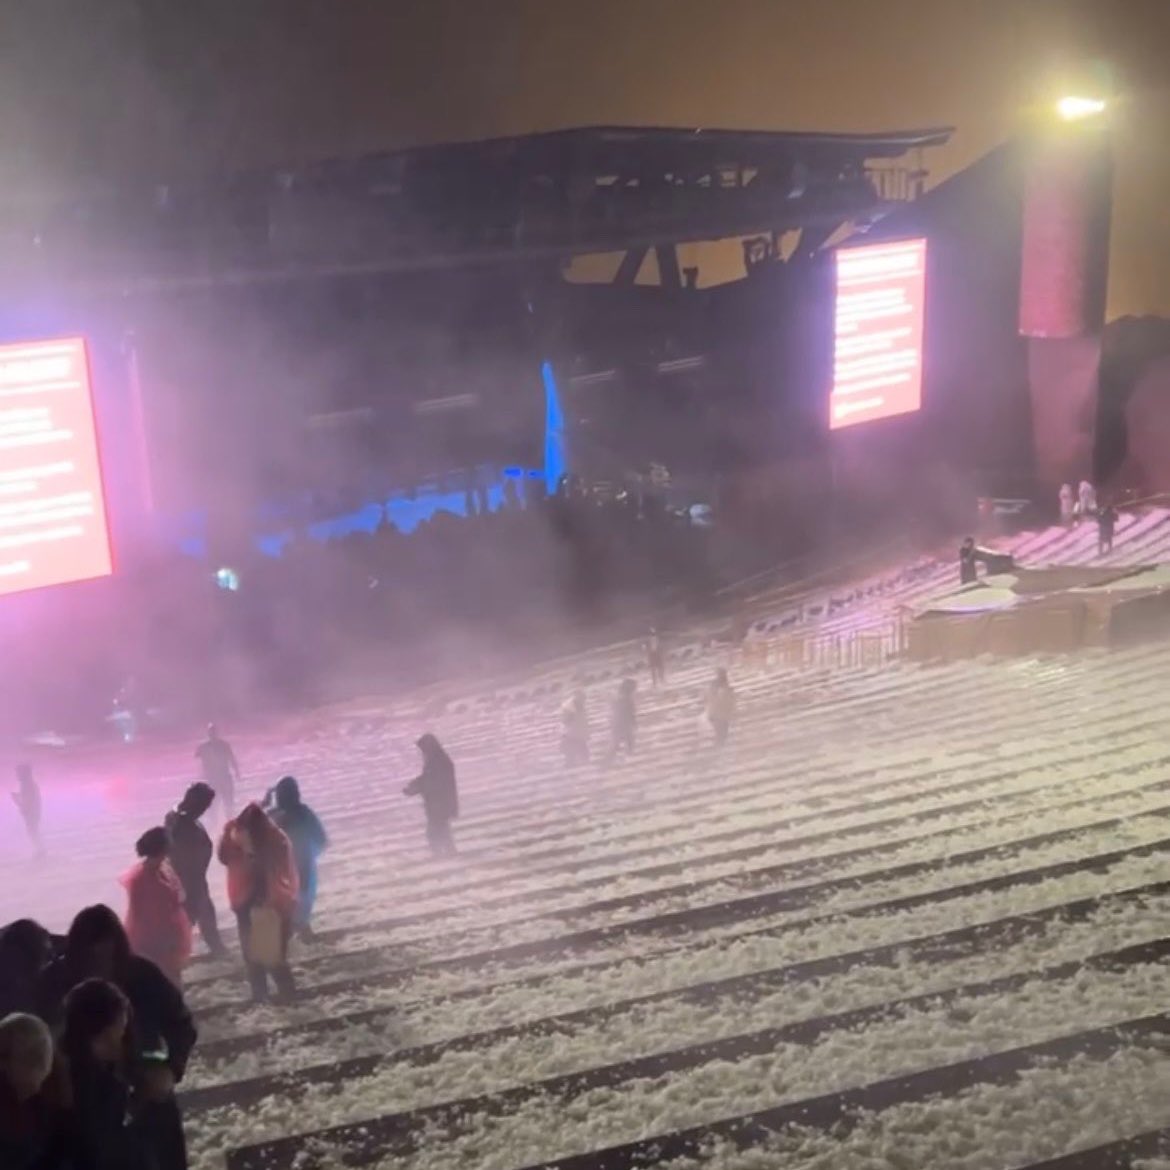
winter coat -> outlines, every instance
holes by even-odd
[[[421,795],[428,824],[435,825],[448,823],[459,816],[458,796],[454,764],[443,748],[433,739],[433,747],[421,748],[424,753],[424,771],[404,789],[407,796]]]
[[[132,953],[118,958],[113,981],[127,997],[133,1011],[127,1035],[127,1061],[132,1071],[139,1068],[142,1055],[165,1050],[168,1064],[176,1082],[180,1082],[197,1039],[197,1031],[191,1014],[178,987],[149,959]],[[71,990],[95,972],[76,970],[67,953],[49,965],[41,975],[38,999],[38,1014],[52,1027],[57,1028],[62,1023],[64,998]]]
[[[0,1167],[9,1170],[72,1170],[75,1164],[67,1157],[71,1153],[63,1127],[63,1117],[48,1106],[41,1094],[27,1101],[19,1100],[6,1081],[0,1076]]]
[[[130,1087],[112,1066],[101,1065],[89,1060],[82,1060],[70,1066],[72,1097],[71,1122],[78,1154],[78,1165],[88,1170],[155,1170],[152,1161],[135,1128],[129,1124]]]
[[[226,824],[218,849],[219,860],[226,867],[229,904],[237,914],[263,904],[272,908],[284,919],[291,920],[296,912],[299,891],[297,870],[289,838],[270,821],[263,839],[255,842],[255,853],[248,853],[236,837],[237,820]]]
[[[199,820],[178,809],[167,815],[165,824],[171,837],[170,863],[187,894],[201,894],[207,887],[207,875],[214,852],[212,840]]]
[[[298,925],[305,925],[310,919],[317,894],[318,882],[317,864],[319,855],[327,848],[328,840],[323,825],[313,810],[303,803],[297,802],[283,807],[278,807],[271,813],[271,819],[284,833],[290,842],[298,878],[298,892],[296,919]]]
[[[127,892],[128,904],[124,924],[131,948],[135,953],[151,960],[176,985],[180,985],[182,969],[190,958],[192,949],[192,932],[189,919],[184,909],[183,891],[179,880],[168,863],[159,864],[141,861],[122,877],[121,882]]]

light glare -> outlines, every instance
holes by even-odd
[[[1078,96],[1066,96],[1057,103],[1057,111],[1061,118],[1067,121],[1074,121],[1096,116],[1104,112],[1106,108],[1106,102],[1100,99]]]

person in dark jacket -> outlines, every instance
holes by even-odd
[[[0,1018],[12,1013],[35,1013],[38,1005],[38,981],[41,973],[51,960],[53,952],[52,937],[40,924],[30,919],[21,919],[7,925],[0,933]]]
[[[0,1017],[0,1166],[7,1170],[62,1170],[69,1165],[61,1116],[50,1105],[44,1091],[54,1067],[54,1051],[51,1033],[42,1020],[30,1014],[12,1013]]]
[[[132,1115],[132,1084],[126,1060],[126,1040],[132,1015],[129,1001],[117,986],[106,980],[94,978],[81,982],[68,993],[63,1004],[63,1031],[61,1045],[67,1068],[71,1093],[71,1120],[80,1163],[88,1170],[150,1170],[166,1164],[153,1159],[149,1134]]]
[[[1115,530],[1118,517],[1117,510],[1109,503],[1097,511],[1098,537],[1098,555],[1102,556],[1112,552]]]
[[[458,796],[454,763],[433,734],[425,733],[416,743],[423,760],[423,772],[403,789],[406,796],[420,795],[423,801],[427,827],[427,841],[434,856],[453,856],[456,851],[450,823],[459,816]]]
[[[209,952],[216,957],[226,956],[227,951],[219,932],[215,908],[208,885],[208,873],[214,850],[212,840],[200,820],[211,806],[216,794],[211,785],[201,781],[190,786],[177,806],[166,818],[165,825],[171,837],[170,862],[183,888],[186,913],[192,924],[197,927]]]
[[[271,792],[272,820],[283,831],[290,841],[298,874],[299,886],[297,905],[293,921],[293,929],[305,940],[312,939],[311,917],[317,893],[318,883],[317,861],[329,843],[322,824],[315,812],[302,801],[298,783],[293,776],[283,776]]]
[[[964,585],[976,582],[978,578],[977,565],[977,552],[974,537],[966,537],[961,545],[959,552],[959,570],[960,584]]]
[[[139,1103],[136,1122],[158,1170],[185,1170],[187,1163],[182,1121],[173,1090],[183,1076],[198,1035],[194,1023],[180,990],[149,960],[133,955],[122,923],[109,907],[98,905],[83,909],[74,919],[67,934],[64,953],[45,970],[40,979],[39,1014],[55,1029],[63,1023],[65,998],[74,987],[88,979],[100,978],[117,985],[131,1005],[131,1023],[126,1036],[126,1067],[130,1085]]]

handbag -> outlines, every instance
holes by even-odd
[[[248,962],[270,969],[274,969],[283,965],[285,961],[284,944],[284,930],[282,918],[273,907],[262,905],[253,909],[250,914],[247,953]]]

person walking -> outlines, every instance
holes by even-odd
[[[41,793],[29,763],[20,763],[16,768],[17,790],[11,795],[24,824],[26,833],[37,857],[44,857],[44,848],[41,834],[42,804]]]
[[[215,909],[208,883],[208,873],[215,850],[211,838],[200,821],[215,800],[215,791],[208,783],[200,781],[190,786],[174,810],[167,815],[165,824],[170,837],[170,863],[183,888],[185,912],[191,924],[197,928],[210,954],[216,957],[226,957],[227,950],[220,935]]]
[[[270,976],[280,998],[288,999],[295,995],[295,984],[287,958],[298,901],[298,876],[289,838],[277,827],[257,802],[251,802],[225,826],[218,848],[218,859],[226,867],[229,902],[237,920],[253,1001],[259,1003],[268,1001]]]
[[[66,936],[63,954],[43,971],[38,990],[38,1014],[56,1029],[65,1022],[68,993],[88,979],[100,979],[116,985],[131,1006],[130,1025],[125,1034],[124,1071],[135,1100],[137,1130],[157,1170],[186,1170],[187,1158],[182,1119],[174,1089],[181,1082],[198,1034],[182,993],[148,958],[133,954],[124,927],[113,910],[103,904],[85,908],[75,916]]]
[[[199,760],[203,780],[211,786],[220,800],[220,813],[227,821],[235,816],[235,788],[240,779],[240,771],[235,754],[230,744],[220,736],[217,726],[212,722],[207,728],[207,737],[195,750],[195,757]]]
[[[293,929],[303,940],[310,941],[314,938],[311,926],[311,918],[318,887],[318,858],[328,845],[328,839],[318,815],[302,801],[298,782],[291,776],[283,776],[272,791],[272,820],[286,835],[291,845],[298,878],[298,899],[293,921]]]
[[[134,953],[150,960],[179,988],[182,983],[182,971],[190,957],[192,946],[192,927],[184,907],[182,886],[168,861],[170,839],[166,829],[160,826],[147,831],[137,840],[136,849],[140,861],[122,877],[121,883],[126,890],[128,901],[124,924],[128,940]]]
[[[732,723],[735,717],[737,704],[736,694],[730,683],[727,670],[723,668],[719,668],[708,692],[706,708],[706,714],[713,731],[716,746],[723,746],[727,741]]]
[[[404,788],[404,795],[422,797],[425,812],[427,841],[433,855],[437,857],[453,856],[456,851],[450,823],[459,816],[459,804],[455,770],[453,761],[433,734],[425,733],[416,743],[423,760],[423,772]]]

